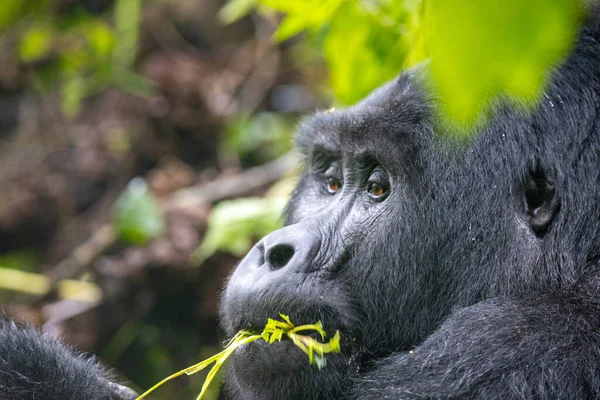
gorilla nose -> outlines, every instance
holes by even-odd
[[[316,229],[311,229],[307,223],[299,223],[282,228],[268,235],[255,245],[237,267],[231,277],[224,296],[224,305],[229,307],[246,302],[250,296],[290,285],[301,284],[306,275],[314,267],[315,259],[320,247],[320,238]]]
[[[317,270],[319,262],[316,258],[320,251],[321,241],[317,227],[309,225],[305,222],[284,227],[271,233],[258,242],[250,251],[239,264],[231,276],[222,300],[222,312],[224,316],[224,324],[229,334],[233,334],[251,323],[259,325],[265,321],[248,321],[247,316],[237,312],[251,304],[261,309],[266,303],[281,302],[279,311],[289,311],[289,306],[285,303],[291,301],[289,293],[292,288],[301,286],[306,279],[307,274],[312,270]]]
[[[319,235],[315,232],[310,230],[306,223],[299,223],[282,228],[269,234],[256,244],[240,263],[232,277],[235,282],[241,277],[247,283],[273,279],[277,276],[282,278],[290,273],[305,273],[309,271],[320,246]]]
[[[261,258],[268,270],[275,271],[286,267],[294,272],[308,272],[319,246],[319,241],[317,235],[310,232],[307,226],[303,224],[294,224],[275,231],[263,238],[256,246],[261,253]]]

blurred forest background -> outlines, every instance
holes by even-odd
[[[314,110],[355,103],[374,88],[421,60],[430,59],[433,87],[437,90],[447,129],[474,126],[485,118],[487,104],[501,94],[526,105],[538,99],[548,72],[569,50],[583,11],[576,1],[509,0],[499,5],[460,0],[402,1],[312,0],[3,0],[0,6],[0,300],[5,313],[56,334],[83,351],[93,351],[140,392],[170,374],[217,352],[223,340],[217,321],[219,292],[235,263],[255,241],[281,224],[280,213],[295,180],[297,160],[291,151],[292,132],[299,117]],[[157,391],[154,398],[190,399],[201,390],[201,376],[178,379]],[[216,385],[210,392],[213,399],[220,395]]]

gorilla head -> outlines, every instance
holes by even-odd
[[[507,103],[498,103],[490,113],[490,119],[471,140],[459,143],[444,134],[445,126],[434,120],[435,106],[422,83],[427,70],[414,70],[377,90],[360,104],[345,110],[319,113],[300,124],[296,147],[303,156],[304,170],[287,208],[285,227],[266,236],[251,250],[232,275],[222,300],[222,322],[229,336],[249,327],[260,332],[268,319],[284,312],[298,325],[322,321],[329,334],[339,329],[342,335],[342,354],[327,356],[328,366],[320,372],[309,365],[307,357],[288,341],[269,345],[259,341],[236,350],[229,368],[227,385],[234,398],[305,399],[352,397],[366,374],[377,381],[378,362],[406,352],[429,338],[454,311],[495,298],[519,299],[532,293],[568,290],[594,268],[599,255],[600,139],[598,128],[600,53],[595,34],[586,31],[569,60],[557,70],[537,109],[529,113]],[[462,369],[476,368],[465,361]],[[471,354],[466,348],[461,357]]]

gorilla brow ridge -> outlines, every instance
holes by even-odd
[[[325,112],[321,112],[317,114],[303,119],[300,123],[294,140],[295,148],[302,154],[306,156],[314,150],[315,146],[319,145],[323,148],[333,152],[339,151],[340,147],[339,138],[340,124],[332,113]]]

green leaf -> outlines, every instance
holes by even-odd
[[[286,0],[258,0],[260,4],[265,6],[273,10],[289,14],[310,13],[311,10],[320,3],[326,3],[330,0],[324,0],[322,1],[314,0],[292,1]]]
[[[87,23],[84,33],[86,41],[89,45],[92,54],[97,57],[102,59],[107,58],[113,53],[115,47],[116,41],[115,35],[111,28],[105,23],[98,21]]]
[[[344,0],[308,0],[300,1],[278,0],[259,0],[260,4],[281,12],[285,12],[287,15],[282,22],[274,36],[278,41],[282,41],[306,29],[314,29],[319,28],[326,23],[331,20],[340,7],[344,2]]]
[[[238,115],[228,121],[226,129],[226,142],[229,151],[233,151],[241,158],[253,164],[260,164],[281,156],[290,150],[291,144],[290,135],[294,127],[293,121],[288,118],[286,119],[282,114],[270,112],[261,112],[251,117],[244,115]]]
[[[34,26],[25,33],[21,38],[19,43],[18,54],[20,61],[28,63],[38,61],[48,55],[52,48],[53,31],[50,27],[38,26]]]
[[[7,27],[20,17],[23,11],[24,0],[2,0],[2,4],[0,7],[0,32],[4,31]]]
[[[61,108],[64,114],[69,117],[75,116],[79,111],[81,107],[81,103],[87,92],[85,80],[78,74],[70,74],[65,79],[61,87],[61,95],[62,99],[61,104]]]
[[[121,90],[143,98],[150,98],[155,92],[155,85],[151,80],[141,75],[126,69],[115,67],[111,73],[111,80],[114,85]]]
[[[198,266],[217,251],[226,251],[239,257],[245,254],[250,248],[255,240],[260,238],[281,226],[280,216],[288,198],[282,196],[273,198],[246,198],[220,202],[213,210],[209,218],[208,228],[202,244],[194,253],[192,259]]]
[[[134,178],[117,201],[113,223],[114,228],[121,240],[131,244],[142,245],[147,243],[162,233],[164,229],[164,224],[160,210],[156,202],[152,196],[144,180],[140,178]]]
[[[517,98],[519,102],[532,105],[539,97],[551,70],[568,54],[574,42],[582,14],[582,2],[575,0],[507,0],[500,2],[475,2],[471,0],[429,0],[425,3],[424,18],[422,25],[425,53],[430,59],[433,86],[439,95],[443,112],[447,119],[461,126],[473,124],[481,118],[485,110],[495,98],[508,94]]]
[[[257,4],[257,0],[230,0],[219,10],[218,17],[221,22],[225,24],[230,24],[242,18],[247,15],[255,8]]]
[[[274,35],[275,39],[278,41],[282,41],[287,39],[299,33],[304,30],[312,27],[315,25],[312,20],[310,14],[290,14],[284,18]]]
[[[114,53],[114,63],[121,68],[127,68],[133,66],[137,52],[142,0],[117,0],[115,7],[115,28],[118,38]]]
[[[553,69],[563,60],[573,46],[583,15],[584,0],[508,0],[501,2],[478,2],[470,0],[407,0],[403,1],[383,0],[347,1],[339,0],[258,0],[260,5],[286,14],[274,36],[279,40],[284,40],[303,31],[309,31],[308,40],[322,39],[323,51],[330,69],[331,83],[337,100],[345,104],[354,103],[387,80],[391,79],[404,68],[429,59],[430,83],[440,103],[441,116],[451,129],[467,127],[485,120],[485,112],[497,98],[510,98],[514,103],[529,106],[536,104]]]
[[[25,250],[20,250],[3,254],[0,255],[0,268],[8,268],[15,269],[28,272],[35,272],[39,264],[39,257],[33,250],[29,249],[23,249]]]
[[[330,69],[330,78],[336,99],[344,104],[353,104],[368,94],[375,88],[389,80],[393,79],[400,71],[404,62],[404,57],[407,52],[407,45],[394,25],[384,25],[374,15],[365,15],[363,11],[350,7],[346,7],[336,15],[332,22],[323,44],[325,57]]]
[[[192,375],[215,363],[206,378],[197,400],[204,398],[207,393],[207,389],[221,367],[237,348],[261,339],[270,344],[281,340],[284,334],[297,346],[308,355],[310,364],[314,364],[319,369],[323,368],[326,364],[325,354],[341,352],[339,330],[329,342],[323,343],[311,337],[298,334],[296,330],[315,330],[320,333],[324,331],[320,323],[312,325],[304,325],[297,327],[284,315],[280,314],[287,322],[277,321],[269,318],[263,332],[259,334],[245,330],[239,331],[229,342],[223,351],[200,362],[177,372],[165,378],[140,395],[137,400],[143,399],[163,384],[183,374]]]

